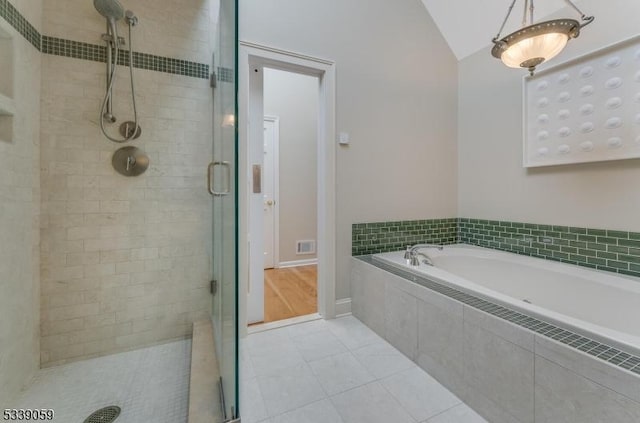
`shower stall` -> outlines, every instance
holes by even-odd
[[[235,119],[236,113],[236,90],[237,0],[219,0],[217,25],[210,72],[210,82],[212,93],[212,154],[206,172],[206,192],[210,197],[211,222],[210,269],[211,318],[214,335],[215,352],[219,368],[218,395],[214,400],[219,401],[220,422],[236,421],[239,417],[238,390],[238,357],[237,286],[237,232],[236,151],[237,145]],[[106,33],[101,37],[106,44],[107,62],[106,89],[99,116],[100,127],[103,135],[110,141],[117,143],[126,143],[138,139],[142,133],[136,99],[136,88],[134,78],[133,28],[140,22],[132,10],[125,10],[117,0],[94,0],[95,9],[106,19]],[[119,124],[114,107],[114,95],[118,65],[127,65],[129,70],[131,103],[133,112],[133,120]],[[147,170],[150,158],[136,147],[129,146],[119,149],[113,156],[114,169],[125,176],[139,176]],[[118,21],[123,21],[128,29],[128,39],[118,35]],[[110,135],[108,127],[114,124],[119,127],[120,138]],[[124,45],[128,45],[127,55],[120,55]]]
[[[50,410],[54,422],[93,421],[186,423],[189,409],[189,359],[193,324],[205,322],[212,329],[218,374],[206,381],[217,389],[207,399],[216,413],[215,423],[240,421],[238,374],[237,149],[237,0],[198,0],[179,2],[138,2],[131,0],[66,0],[64,15],[56,2],[0,0],[0,271],[0,401],[2,408]]]

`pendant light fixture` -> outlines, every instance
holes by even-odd
[[[594,16],[587,16],[579,10],[571,0],[565,0],[581,17],[582,23],[570,18],[551,20],[534,24],[534,0],[524,0],[524,10],[522,24],[522,28],[502,38],[501,34],[511,14],[517,0],[513,0],[497,36],[491,40],[494,44],[492,51],[492,56],[501,59],[506,66],[514,68],[527,68],[532,76],[537,66],[549,60],[559,54],[565,47],[570,39],[578,37],[582,28],[594,20]]]

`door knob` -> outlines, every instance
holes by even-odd
[[[272,206],[274,203],[274,201],[272,200],[267,200],[266,203],[268,206]]]

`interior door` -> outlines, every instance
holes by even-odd
[[[276,199],[277,183],[276,185],[278,171],[277,164],[278,123],[277,118],[271,117],[264,117],[264,167],[263,171],[264,177],[263,188],[264,238],[264,269],[271,269],[277,266],[278,262],[277,257],[277,234],[276,230],[277,208]]]

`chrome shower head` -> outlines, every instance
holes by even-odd
[[[94,6],[99,13],[106,18],[111,21],[118,21],[124,17],[124,10],[120,3],[116,0],[94,0]]]

